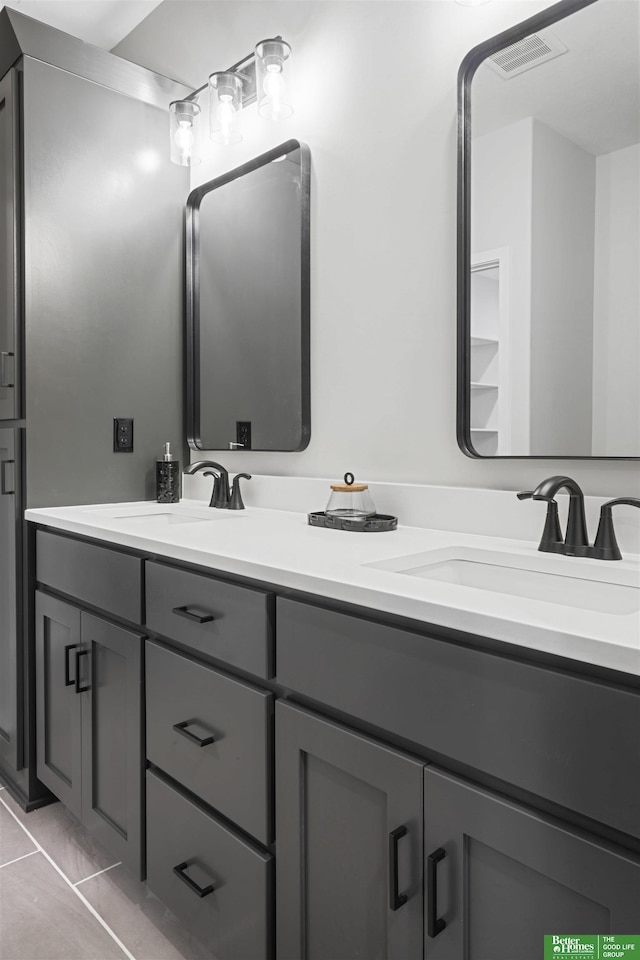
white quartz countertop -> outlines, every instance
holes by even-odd
[[[640,586],[640,564],[636,556],[610,562],[542,554],[532,542],[399,525],[396,531],[368,534],[310,527],[306,514],[252,507],[242,511],[212,510],[199,501],[184,500],[175,506],[150,502],[26,510],[25,519],[55,529],[349,603],[371,610],[389,613],[640,676],[640,613],[634,599]],[[489,565],[499,584],[490,589],[407,574],[406,569],[421,571],[425,565],[452,560],[481,560],[475,567]],[[500,569],[509,573],[515,567],[526,572],[519,574],[526,593],[530,573],[556,574],[552,580],[534,576],[541,584],[560,583],[551,600],[518,593],[501,592]],[[625,588],[619,613],[615,589],[608,611],[596,598],[603,582]],[[586,599],[583,607],[575,604],[583,586]],[[578,588],[572,600],[564,585]]]

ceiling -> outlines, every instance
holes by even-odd
[[[524,117],[535,117],[595,156],[606,154],[638,142],[640,135],[639,79],[640,75],[640,6],[636,0],[606,0],[583,9],[557,22],[542,34],[552,34],[568,48],[567,53],[505,81],[483,63],[473,79],[472,107],[474,136],[479,136],[516,122]]]
[[[26,15],[109,51],[126,36],[159,4],[162,0],[4,0],[0,0],[0,7],[5,6],[13,8]]]

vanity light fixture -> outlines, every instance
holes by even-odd
[[[209,135],[214,142],[227,145],[242,141],[241,120],[243,108],[257,100],[259,115],[275,121],[290,117],[294,111],[291,102],[291,47],[281,36],[258,42],[253,53],[226,70],[212,73],[207,83],[195,90],[188,98],[170,103],[170,136],[171,160],[178,165],[191,166],[200,162],[199,138],[201,111],[198,99],[206,89],[209,94]]]

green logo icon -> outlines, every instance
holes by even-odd
[[[544,960],[556,960],[561,957],[588,960],[640,960],[640,935],[544,935]]]

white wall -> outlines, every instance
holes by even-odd
[[[593,156],[542,122],[533,121],[532,213],[531,386],[531,451],[578,455],[592,449],[593,286],[595,200],[595,160]],[[638,360],[636,356],[635,367],[637,377]]]
[[[507,284],[509,343],[501,342],[499,354],[501,393],[507,388],[506,407],[509,411],[508,442],[505,447],[505,417],[500,417],[501,439],[500,444],[501,452],[515,455],[528,453],[530,449],[532,247],[532,215],[533,119],[528,117],[474,139],[471,184],[472,211],[471,262],[475,261],[485,252],[500,249],[506,252],[507,267],[501,271],[500,284]],[[506,377],[503,365],[508,368]]]
[[[347,468],[364,479],[516,489],[529,486],[549,474],[569,472],[592,494],[637,495],[637,464],[558,461],[471,461],[458,450],[455,438],[456,79],[459,62],[470,47],[549,5],[537,0],[498,0],[472,9],[447,0],[166,0],[116,48],[114,52],[197,87],[212,71],[225,68],[249,52],[257,40],[280,33],[292,44],[295,58],[296,113],[275,132],[248,110],[256,125],[237,148],[199,169],[197,183],[235,165],[291,136],[308,142],[312,156],[312,440],[307,450],[298,454],[224,453],[228,468],[275,475],[340,476]]]
[[[637,365],[640,354],[640,271],[640,224],[637,213],[640,200],[640,143],[598,158],[596,165],[596,228],[594,306],[594,429],[593,438],[594,448],[611,453],[615,451],[636,449],[640,440],[640,382],[637,372]]]

